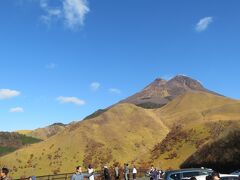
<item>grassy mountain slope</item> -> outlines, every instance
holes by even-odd
[[[236,123],[235,121],[234,126],[231,127],[231,131],[227,131],[223,133],[214,141],[211,141],[205,145],[195,153],[188,158],[181,166],[182,167],[200,167],[202,166],[207,167],[211,167],[219,171],[221,171],[227,173],[232,172],[240,167],[240,146],[239,142],[240,136],[240,122]],[[223,131],[225,130],[224,128]]]
[[[8,166],[13,169],[12,175],[15,177],[22,175],[36,174],[37,175],[61,172],[72,171],[75,166],[84,163],[84,164],[93,163],[95,167],[101,167],[105,164],[110,164],[114,162],[129,162],[134,161],[136,162],[142,158],[145,159],[149,159],[149,150],[153,148],[153,145],[162,140],[168,132],[168,128],[163,124],[153,112],[136,106],[131,104],[120,104],[115,106],[96,118],[86,120],[72,125],[60,133],[53,136],[40,143],[21,149],[0,159],[0,164]]]
[[[217,137],[221,136],[227,132],[231,132],[232,128],[239,124],[240,120],[240,111],[239,101],[234,100],[219,96],[207,93],[187,93],[175,99],[167,105],[160,109],[154,110],[162,120],[171,130],[164,140],[155,145],[152,151],[152,161],[154,161],[156,165],[165,168],[178,168],[181,163],[185,161],[188,157],[196,152],[199,148],[201,149],[204,144],[211,142],[215,142]]]
[[[29,136],[40,139],[44,140],[50,137],[55,135],[55,134],[59,133],[65,129],[67,125],[60,123],[54,123],[56,124],[52,124],[52,125],[41,128],[40,128],[33,130],[21,130],[17,131],[18,133],[23,134],[27,136]]]
[[[204,120],[204,115],[208,117],[210,117],[210,112],[219,107],[221,107],[225,105],[229,105],[239,103],[239,101],[231,99],[225,97],[212,94],[203,92],[191,92],[179,96],[162,108],[154,110],[153,111],[158,114],[158,115],[167,126],[171,127],[175,125],[176,124],[183,124],[194,123],[199,121]],[[232,113],[233,108],[229,108],[229,112],[230,110]],[[218,117],[214,119],[218,120]],[[224,114],[227,112],[223,113]],[[238,113],[237,116],[239,115]]]
[[[31,133],[33,131],[31,130],[16,130],[18,131],[14,131],[20,134],[27,135]]]
[[[125,103],[114,106],[97,116],[68,126],[61,132],[49,138],[42,142],[24,148],[0,158],[0,165],[6,165],[13,169],[12,174],[15,177],[22,175],[26,175],[33,174],[37,175],[70,171],[77,165],[92,163],[97,169],[106,164],[110,165],[115,162],[125,163],[123,162],[135,163],[137,166],[143,162],[152,162],[157,166],[165,169],[170,168],[177,168],[192,155],[203,148],[206,144],[217,142],[219,137],[222,137],[231,132],[233,128],[238,126],[240,120],[239,101],[205,92],[191,92],[179,96],[161,108],[157,109],[146,109],[130,104]]]

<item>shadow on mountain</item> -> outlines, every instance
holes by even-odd
[[[194,154],[189,157],[180,167],[182,168],[197,167],[208,167],[213,169],[222,173],[227,173],[232,172],[240,167],[240,145],[239,141],[240,137],[240,130],[236,129],[231,131],[224,137],[222,137],[218,140],[212,143],[209,143],[205,145],[199,150]]]

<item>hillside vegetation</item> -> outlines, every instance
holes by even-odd
[[[207,166],[223,171],[228,171],[238,166],[240,148],[237,142],[239,133],[240,115],[240,101],[225,97],[206,89],[198,82],[187,77],[182,76],[178,76],[168,81],[158,80],[148,86],[142,91],[130,97],[123,101],[104,110],[97,111],[80,122],[70,124],[58,129],[48,136],[48,132],[53,126],[40,131],[44,134],[44,141],[28,146],[6,155],[0,158],[0,165],[10,167],[12,176],[17,177],[34,174],[34,175],[55,174],[63,172],[73,171],[75,166],[80,165],[86,167],[89,163],[93,165],[95,169],[99,169],[106,165],[110,166],[114,163],[118,163],[122,164],[127,162],[131,165],[135,164],[138,167],[148,167],[152,164],[163,169],[169,169],[183,167]],[[225,166],[224,159],[228,159]]]
[[[216,170],[226,173],[228,173],[232,172],[240,167],[240,146],[239,142],[240,136],[240,123],[236,124],[235,122],[233,127],[232,125],[232,130],[228,132],[224,132],[222,136],[221,134],[215,141],[212,141],[206,144],[200,149],[189,157],[184,163],[182,163],[181,167],[185,168],[186,167],[199,167],[203,166],[207,167],[211,167]],[[221,130],[223,131],[226,129],[224,128]]]
[[[44,140],[51,137],[52,136],[53,136],[58,133],[59,133],[65,129],[67,125],[60,123],[56,123],[46,127],[40,128],[33,130],[21,130],[17,131],[18,133],[23,134],[30,137],[34,137],[35,138]]]
[[[2,156],[9,153],[14,151],[24,146],[35,143],[42,141],[39,139],[38,139],[24,135],[14,132],[13,133],[7,132],[0,132],[0,156]]]
[[[123,162],[139,163],[139,159],[149,159],[149,151],[154,145],[165,137],[169,130],[158,118],[154,113],[131,104],[120,104],[115,106],[96,118],[85,120],[70,126],[62,132],[40,143],[29,146],[19,150],[11,154],[5,156],[0,159],[1,165],[6,165],[13,169],[12,174],[15,177],[22,175],[34,174],[38,175],[72,171],[75,166],[83,163],[85,165],[92,163],[96,168],[100,168],[104,165],[116,162],[125,163]]]

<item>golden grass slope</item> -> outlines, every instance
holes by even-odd
[[[229,173],[234,171],[239,168],[240,164],[240,146],[239,142],[240,136],[240,121],[229,121],[226,123],[227,121],[220,121],[224,128],[220,128],[219,131],[220,132],[216,138],[212,141],[209,142],[205,144],[187,159],[181,166],[183,168],[195,166],[196,167],[200,167],[202,166],[207,167],[211,167],[215,170],[219,171],[223,173]],[[220,125],[218,124],[212,124],[215,129]],[[226,131],[226,126],[230,126],[228,127]]]
[[[5,165],[11,168],[13,177],[18,177],[22,175],[39,175],[73,171],[75,166],[84,163],[86,164],[91,162],[94,166],[99,168],[106,164],[110,165],[114,162],[130,162],[136,162],[141,159],[149,158],[150,153],[149,152],[153,147],[153,145],[160,141],[165,137],[169,130],[159,119],[153,112],[136,106],[131,104],[119,104],[110,109],[98,117],[80,122],[70,126],[62,132],[42,142],[22,149],[0,158],[1,165]]]
[[[214,109],[219,108],[219,109],[218,113],[222,111],[222,107],[234,104],[239,103],[239,101],[228,98],[225,97],[212,94],[203,92],[190,92],[192,93],[187,93],[176,98],[172,101],[162,108],[153,110],[162,120],[168,127],[171,127],[178,123],[183,124],[193,123],[201,121],[205,119],[207,120],[205,116],[209,117],[211,113]],[[227,113],[228,110],[230,112],[237,111],[230,107],[229,108],[223,111],[221,115],[227,115],[229,119],[226,120],[231,120],[232,118],[231,114]],[[235,113],[236,116],[239,117],[239,113]],[[214,120],[215,119],[214,118],[210,118],[209,120]],[[215,118],[217,120],[220,120],[217,118]],[[212,116],[215,113],[213,112]]]
[[[231,132],[234,127],[240,127],[240,105],[239,101],[207,93],[187,93],[175,99],[167,105],[160,109],[154,110],[162,120],[171,130],[164,140],[155,145],[152,151],[152,157],[155,165],[165,169],[172,168],[178,168],[182,163],[199,149],[207,143],[211,143],[215,142],[217,138]]]
[[[240,127],[240,121],[224,121],[220,121],[202,122],[203,123],[186,125],[185,127],[176,127],[172,130],[170,132],[163,141],[156,145],[153,149],[151,154],[152,160],[156,166],[166,169],[173,168],[171,169],[176,169],[192,155],[196,153],[197,151],[202,149],[206,144],[211,144],[218,141],[219,137],[226,137],[227,134],[232,132],[232,130]],[[207,167],[211,167],[202,165],[197,166],[200,167],[202,166]],[[224,150],[219,150],[219,152],[224,152]],[[238,148],[238,153],[240,150]],[[231,150],[235,151],[234,149]],[[214,156],[213,157],[214,160]]]
[[[65,129],[67,127],[60,125],[51,125],[43,128],[39,128],[34,130],[19,130],[15,132],[17,132],[21,134],[22,134],[36,138],[40,139],[45,140],[50,137],[58,133],[59,133]]]
[[[27,135],[31,133],[33,131],[31,130],[16,130],[18,131],[14,131],[20,134]]]
[[[152,110],[148,109],[144,109],[131,104],[119,104],[111,108],[99,116],[94,118],[85,120],[69,126],[64,130],[40,143],[32,145],[0,158],[0,165],[5,165],[11,168],[13,177],[18,177],[22,175],[40,175],[72,171],[76,165],[92,163],[97,169],[106,164],[110,165],[115,162],[125,163],[124,162],[134,163],[139,166],[140,160],[153,162],[154,164],[163,168],[177,168],[189,157],[205,144],[215,142],[216,138],[231,130],[235,123],[240,121],[240,102],[232,99],[207,93],[189,93],[179,96],[162,108]]]

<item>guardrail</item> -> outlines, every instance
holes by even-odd
[[[70,173],[52,174],[50,175],[36,176],[36,180],[70,180],[74,172],[72,172]],[[94,175],[96,177],[93,179],[97,180],[101,180],[104,179],[103,176],[103,171],[96,171]],[[140,177],[144,177],[147,171],[146,169],[139,169],[137,175],[138,179]],[[115,179],[114,176],[114,171],[110,169],[109,171],[110,173],[110,179]],[[121,169],[119,170],[120,176],[119,180],[120,179],[124,179],[123,171]],[[85,176],[84,179],[88,179],[88,174],[87,172],[83,172],[84,176]],[[30,178],[26,177],[27,178],[23,177],[25,178],[13,179],[14,180],[27,180]],[[130,169],[129,179],[132,179],[132,174]]]

